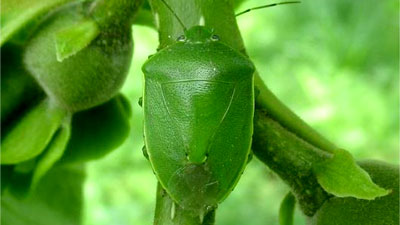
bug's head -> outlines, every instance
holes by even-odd
[[[184,35],[182,35],[176,40],[180,42],[200,43],[215,41],[219,41],[219,36],[215,35],[209,28],[202,26],[195,26],[185,31]]]

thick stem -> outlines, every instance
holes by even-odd
[[[91,15],[100,27],[107,29],[115,27],[122,27],[131,26],[134,18],[143,2],[143,0],[98,0],[93,2],[90,8],[90,13]]]
[[[291,187],[292,191],[296,196],[303,211],[306,215],[312,216],[316,211],[328,197],[328,194],[322,189],[313,173],[312,168],[313,162],[317,162],[333,156],[331,154],[316,148],[290,132],[268,116],[265,111],[257,110],[255,114],[253,141],[253,153],[262,161],[266,164],[286,182]]]

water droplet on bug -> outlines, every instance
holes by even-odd
[[[171,219],[172,221],[175,217],[176,211],[176,206],[174,202],[172,202],[171,209],[171,213],[170,217],[171,215]]]
[[[203,224],[205,213],[203,210],[202,211],[201,210],[199,214],[200,224]]]

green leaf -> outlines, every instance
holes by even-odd
[[[74,1],[80,1],[78,0],[17,0],[3,0],[1,3],[1,26],[0,46],[1,46],[20,30],[26,26],[34,20],[44,15],[49,11],[63,4]]]
[[[295,206],[296,201],[295,196],[291,193],[293,192],[289,192],[285,197],[282,202],[279,211],[279,224],[282,225],[293,225],[293,217]]]
[[[82,165],[69,165],[71,166],[58,167],[51,169],[38,184],[37,189],[25,198],[21,199],[17,198],[6,189],[1,197],[1,224],[8,225],[25,225],[29,224],[36,225],[78,225],[81,221],[81,217],[83,193],[82,189],[84,178],[84,171]]]
[[[1,195],[2,195],[5,189],[6,189],[10,182],[10,178],[12,175],[14,166],[6,165],[1,165],[1,169],[0,171],[1,177],[0,175],[1,181]]]
[[[49,99],[45,99],[20,119],[10,131],[4,134],[5,135],[1,144],[1,164],[14,164],[28,160],[40,154],[45,148],[52,138],[54,133],[59,127],[67,112],[61,108],[55,107],[53,103]]]
[[[36,187],[39,181],[51,168],[62,156],[67,144],[70,137],[70,130],[71,130],[69,122],[64,124],[54,136],[51,142],[48,146],[46,151],[41,156],[37,163],[36,168],[34,169],[31,187],[34,188]]]
[[[330,159],[325,160],[316,164],[313,169],[319,183],[327,192],[339,197],[353,197],[361,199],[372,200],[378,197],[384,196],[390,193],[390,191],[384,189],[375,184],[371,179],[368,173],[359,166],[356,163],[350,153],[344,150],[340,149],[335,151],[333,157]]]
[[[96,38],[100,31],[95,21],[88,19],[79,23],[67,28],[63,29],[55,34],[56,52],[57,60],[61,62],[65,59],[75,54],[87,46],[91,42]]]
[[[25,198],[30,192],[34,191],[42,177],[50,170],[57,161],[61,158],[64,151],[68,142],[70,136],[70,132],[71,128],[70,121],[66,121],[62,127],[55,133],[51,141],[44,152],[38,156],[34,158],[20,163],[10,168],[11,172],[7,173],[6,176],[2,177],[2,182],[5,181],[9,188],[11,193],[15,196],[19,198]]]
[[[1,62],[1,111],[2,133],[6,129],[9,124],[16,115],[20,109],[35,103],[38,98],[42,97],[43,93],[41,89],[37,84],[33,77],[28,74],[24,69],[22,63],[22,47],[7,44],[1,47],[1,54],[5,57],[2,57]]]
[[[61,160],[62,163],[78,162],[82,162],[95,159],[102,157],[123,143],[129,133],[130,127],[129,117],[131,113],[129,103],[123,95],[118,95],[106,103],[88,110],[74,114],[72,122],[72,126],[71,137],[66,150]]]

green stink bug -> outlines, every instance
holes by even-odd
[[[160,51],[151,57],[143,66],[144,78],[144,93],[143,98],[145,143],[150,162],[159,181],[173,199],[183,208],[197,212],[205,212],[208,206],[215,206],[229,194],[238,180],[246,164],[250,151],[254,106],[253,79],[254,66],[247,57],[220,42],[218,36],[214,35],[208,28],[201,26],[195,26],[185,32],[176,43]]]

